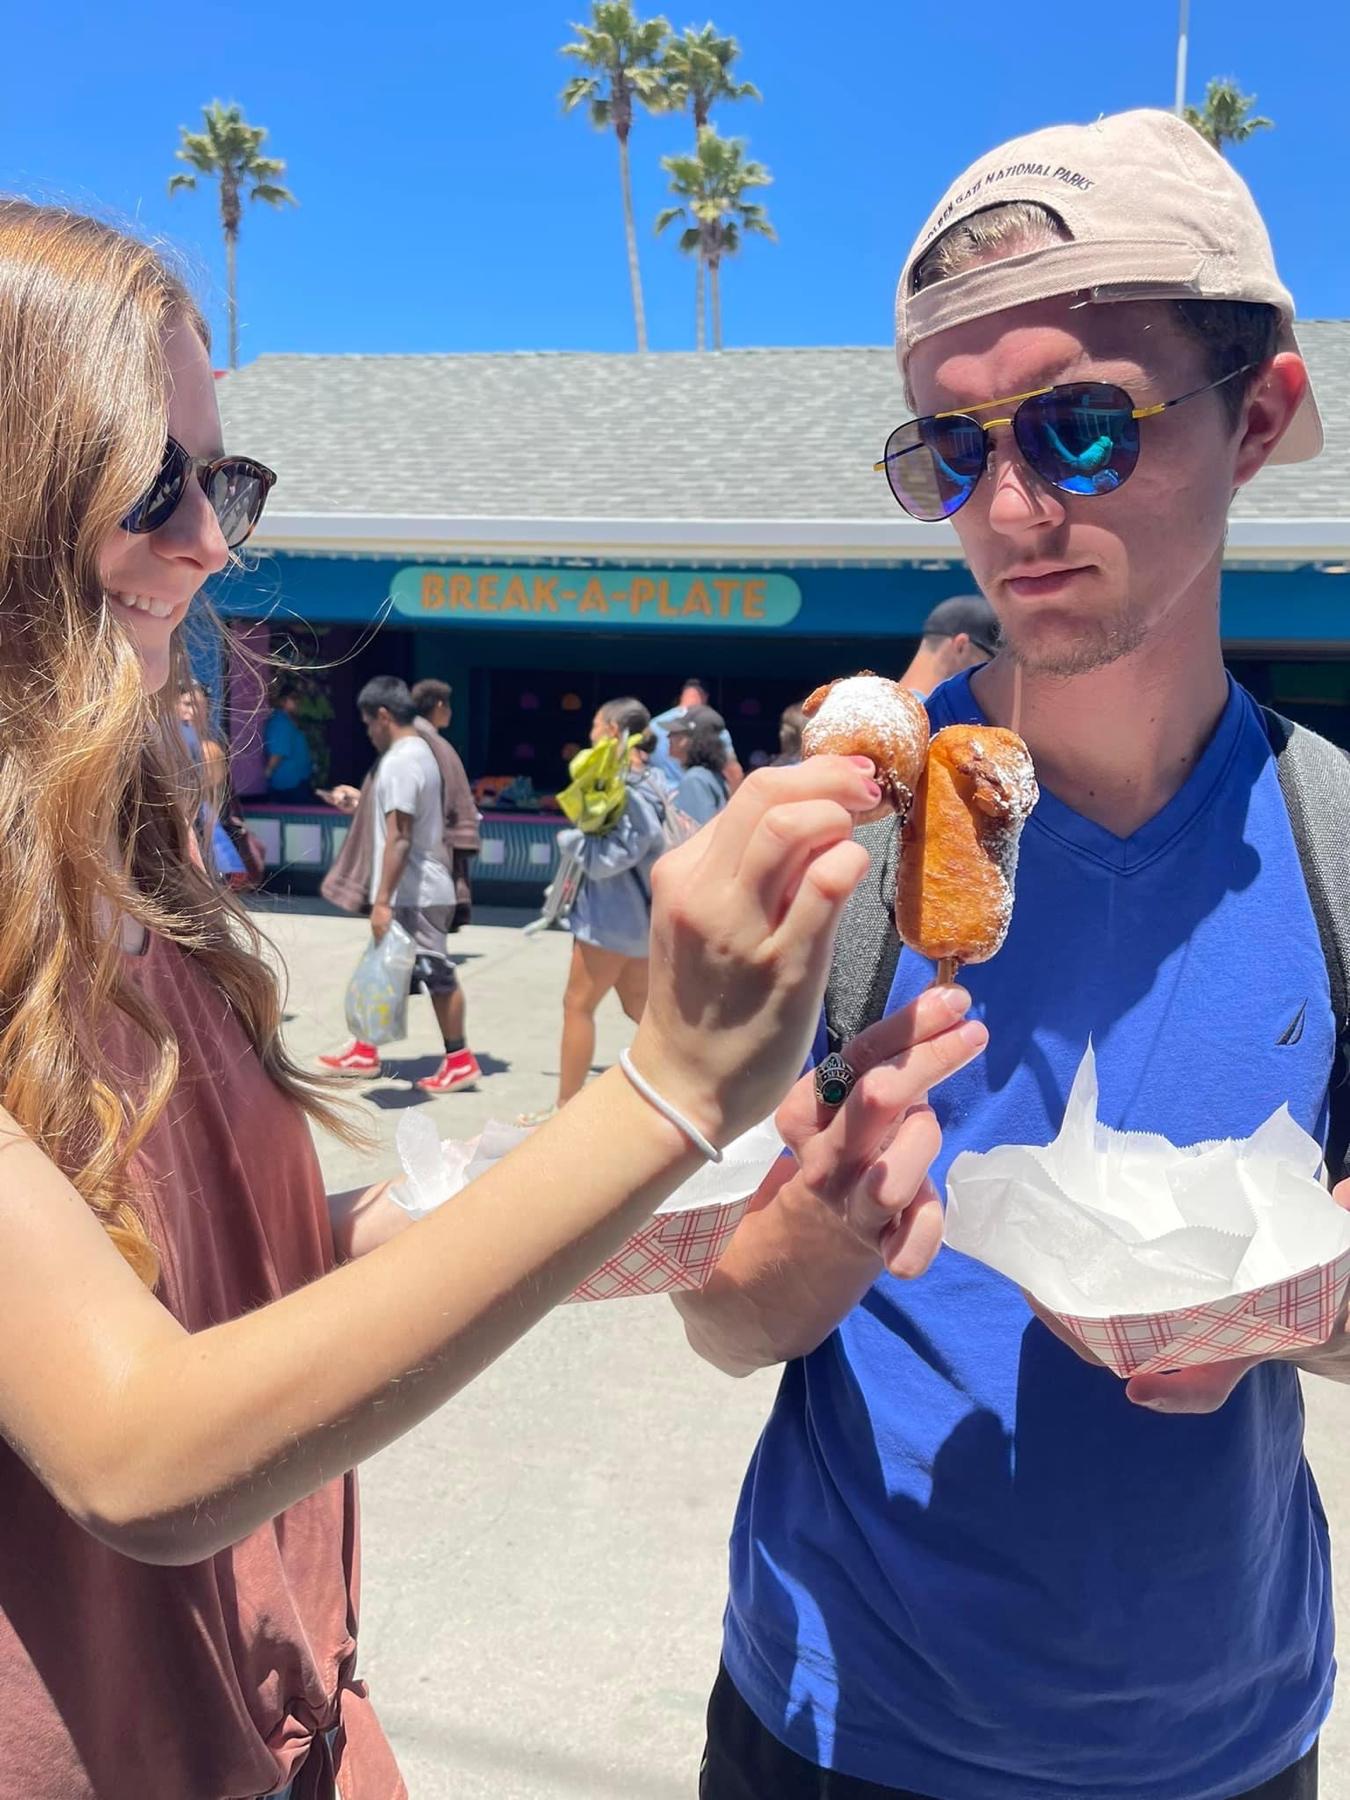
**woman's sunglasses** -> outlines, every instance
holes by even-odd
[[[913,518],[933,522],[952,516],[969,500],[989,461],[988,433],[1010,424],[1021,456],[1039,478],[1065,493],[1096,496],[1117,490],[1135,470],[1140,452],[1140,422],[1221,386],[1259,366],[1255,362],[1167,402],[1138,408],[1124,388],[1101,382],[1069,383],[985,403],[966,411],[950,411],[909,420],[890,433],[883,458],[873,469],[885,473],[894,498]],[[1010,415],[982,421],[976,414],[1011,404],[1015,409]]]
[[[215,458],[193,457],[170,436],[156,480],[121,522],[123,530],[138,534],[150,533],[167,523],[181,501],[190,480],[196,477],[218,521],[226,546],[233,552],[244,544],[258,523],[277,475],[266,466],[250,458],[228,455]]]

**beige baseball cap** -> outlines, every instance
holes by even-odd
[[[1100,118],[1093,124],[1050,127],[1003,144],[976,161],[947,191],[920,233],[904,265],[896,296],[896,353],[904,376],[914,346],[939,331],[1030,302],[1081,292],[1093,303],[1161,297],[1262,302],[1278,308],[1281,319],[1279,348],[1296,351],[1293,298],[1278,278],[1269,234],[1248,188],[1231,166],[1184,120],[1161,110],[1141,109]],[[912,292],[914,267],[942,233],[983,210],[1014,201],[1038,202],[1060,218],[1070,238],[1019,255],[989,261]],[[1310,390],[1270,460],[1285,463],[1312,459],[1324,446],[1320,416]]]

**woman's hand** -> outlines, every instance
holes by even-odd
[[[721,813],[686,844],[662,857],[654,868],[649,999],[632,1053],[635,1065],[714,1142],[723,1145],[768,1115],[804,1064],[815,1032],[839,915],[867,865],[866,851],[851,839],[856,817],[876,807],[880,792],[867,759],[820,756],[795,767],[760,770],[747,779]]]
[[[943,1205],[928,1172],[941,1147],[941,1133],[927,1093],[980,1054],[989,1040],[984,1024],[965,1020],[971,996],[959,987],[932,987],[907,1007],[877,1022],[845,1045],[842,1053],[859,1078],[845,1102],[837,1108],[824,1107],[817,1097],[811,1074],[800,1079],[776,1114],[779,1131],[796,1156],[801,1178],[813,1196],[839,1217],[859,1243],[881,1257],[891,1274],[910,1279],[926,1269],[942,1245]]]

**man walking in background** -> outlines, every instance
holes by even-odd
[[[924,622],[919,646],[906,672],[899,678],[900,684],[925,696],[946,680],[993,658],[998,646],[999,627],[994,610],[983,594],[953,596],[936,605]]]
[[[684,775],[683,767],[670,752],[669,729],[673,721],[685,718],[691,709],[702,708],[709,710],[709,691],[698,677],[690,677],[684,682],[676,705],[652,719],[651,730],[656,739],[656,747],[650,759],[650,765],[664,775],[674,786],[678,786]],[[727,756],[722,771],[729,792],[734,792],[745,777],[731,736],[723,722],[720,735]]]
[[[417,728],[418,714],[406,684],[395,677],[377,677],[362,687],[357,704],[371,742],[380,756],[371,794],[370,924],[377,942],[396,921],[417,947],[410,991],[428,993],[443,1038],[444,1056],[439,1070],[415,1084],[423,1091],[439,1095],[476,1082],[483,1071],[465,1042],[466,1003],[445,943],[456,899],[444,842],[445,814],[440,771],[435,754]],[[349,1074],[378,1076],[381,1064],[377,1047],[357,1041],[340,1052],[319,1059],[325,1066]]]
[[[454,882],[456,901],[449,928],[451,934],[470,922],[472,894],[471,881],[473,861],[480,849],[480,816],[463,762],[454,747],[441,735],[449,728],[452,716],[450,685],[431,677],[415,683],[410,695],[418,716],[413,723],[436,757],[442,782],[444,815],[444,846]]]

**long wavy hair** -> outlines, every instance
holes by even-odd
[[[126,1260],[153,1286],[159,1261],[138,1208],[133,1162],[176,1085],[179,1052],[171,1027],[129,975],[118,922],[123,916],[181,947],[227,997],[272,1081],[309,1116],[350,1141],[361,1135],[283,1048],[280,987],[250,918],[212,882],[192,853],[193,778],[174,714],[187,663],[180,646],[162,695],[146,693],[135,647],[105,605],[98,552],[158,470],[167,433],[165,334],[186,322],[208,343],[206,324],[184,285],[153,249],[93,219],[5,198],[0,201],[0,896],[0,1102],[73,1182]],[[149,1040],[149,1080],[133,1092],[100,1048],[99,1024],[115,1008]]]

